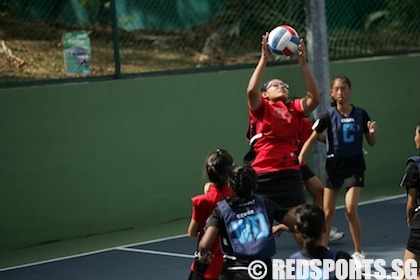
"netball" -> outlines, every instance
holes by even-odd
[[[291,27],[286,25],[281,25],[283,26],[278,26],[271,31],[270,32],[268,38],[268,46],[271,52],[277,55],[282,56],[290,56],[294,54],[297,50],[300,42],[299,36],[295,29]]]

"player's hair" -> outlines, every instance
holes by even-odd
[[[322,233],[325,226],[325,216],[324,212],[320,206],[313,204],[305,204],[298,207],[296,211],[296,224],[304,242],[304,245],[308,252],[311,258],[319,258],[319,252],[318,247],[315,242],[322,237]]]
[[[342,74],[338,75],[337,75],[332,79],[330,87],[332,88],[334,83],[337,79],[343,80],[349,87],[351,90],[351,84],[350,79],[346,76]],[[333,107],[337,106],[337,104],[336,100],[333,99],[333,97],[330,98],[330,103]]]
[[[419,122],[416,127],[417,130],[420,134],[420,122]]]
[[[267,86],[270,82],[274,80],[275,79],[273,79],[266,81],[261,87],[261,93],[266,91]]]
[[[335,81],[335,80],[339,79],[344,81],[349,87],[351,90],[351,84],[350,79],[346,76],[342,74],[334,76],[331,82],[331,89],[333,85],[333,84]]]
[[[230,153],[223,149],[216,149],[209,154],[206,159],[206,171],[209,181],[213,183],[217,188],[221,190],[223,186],[229,183],[230,174],[233,166],[233,158]]]
[[[235,204],[245,202],[250,200],[256,187],[257,178],[254,169],[248,165],[238,165],[233,168],[230,182],[230,186],[234,193],[234,196],[231,198],[230,203]]]

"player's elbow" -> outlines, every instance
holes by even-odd
[[[320,103],[321,99],[320,101],[320,97],[318,93],[316,94],[312,94],[311,102],[311,106],[315,109]]]
[[[188,237],[193,238],[193,239],[197,237],[197,233],[195,232],[188,231]]]

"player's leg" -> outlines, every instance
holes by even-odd
[[[302,165],[301,168],[302,176],[304,181],[305,189],[310,193],[312,197],[313,203],[323,208],[323,200],[324,186],[320,179],[315,175],[308,165]],[[339,232],[336,227],[331,227],[329,234],[329,242],[333,242],[339,240],[344,237],[344,232]]]
[[[358,213],[358,204],[362,187],[351,187],[347,189],[345,197],[345,214],[348,221],[349,227],[353,242],[354,246],[354,252],[362,253],[362,247],[361,243],[362,229],[360,219]]]
[[[405,273],[403,278],[402,279],[402,280],[406,280],[407,279],[405,271],[408,269],[408,262],[406,265],[406,261],[409,260],[413,259],[417,262],[415,263],[420,263],[420,256],[418,256],[414,253],[406,249],[405,251],[403,265],[403,273]],[[420,279],[419,270],[416,266],[416,268],[411,268],[415,270],[416,271],[410,270],[412,274],[410,278],[411,279],[413,279],[413,274],[417,273],[417,279]]]
[[[410,263],[406,263],[407,260],[415,260],[420,265],[420,212],[417,210],[415,210],[410,229],[410,235],[408,239],[404,256],[404,263],[403,270],[405,274],[405,279],[410,278],[408,279],[413,279],[417,272],[417,280],[420,278],[418,267],[419,267],[417,264],[417,271],[410,269]]]
[[[322,209],[323,205],[323,198],[324,188],[322,183],[318,177],[316,176],[312,176],[304,181],[305,187],[312,197],[313,201],[313,204],[315,204],[321,207]]]
[[[330,232],[332,227],[332,223],[335,215],[336,201],[337,197],[339,193],[339,189],[327,188],[325,188],[324,191],[323,199],[323,203],[326,221],[326,232]],[[329,235],[324,235],[323,245],[328,248],[329,239]]]

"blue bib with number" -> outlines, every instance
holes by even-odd
[[[276,247],[271,224],[268,217],[263,196],[254,195],[256,196],[249,202],[242,204],[235,208],[231,208],[225,200],[219,202],[218,206],[223,216],[226,226],[229,239],[235,256],[239,259],[245,260],[256,259],[264,260],[272,257],[276,251]]]
[[[362,154],[363,135],[364,131],[363,114],[361,108],[355,107],[354,108],[349,116],[344,116],[339,113],[336,107],[332,107],[328,109],[328,111],[330,116],[332,133],[333,137],[333,143],[329,143],[327,144],[332,145],[332,149],[330,149],[336,157],[350,157]]]

